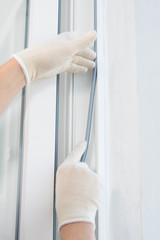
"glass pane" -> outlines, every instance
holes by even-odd
[[[0,239],[7,240],[15,239],[16,208],[17,196],[18,165],[19,161],[19,140],[20,136],[21,106],[21,91],[13,100],[6,110],[0,117]],[[2,5],[1,3],[0,14],[0,63],[1,65],[11,58],[12,54],[24,48],[25,29],[26,7],[26,0],[19,1],[11,0],[5,0]]]

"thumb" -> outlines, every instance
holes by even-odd
[[[89,31],[89,32],[78,38],[72,41],[71,40],[71,45],[76,47],[74,48],[78,51],[82,49],[90,46],[96,39],[96,31]]]
[[[85,141],[81,142],[80,142],[67,157],[64,162],[79,162],[81,158],[81,157],[83,154],[86,148],[87,144],[87,142]]]

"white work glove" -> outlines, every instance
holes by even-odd
[[[86,142],[81,142],[68,156],[62,165],[61,164],[57,171],[56,182],[56,208],[58,219],[58,229],[60,232],[60,229],[63,225],[76,222],[87,222],[91,223],[95,226],[95,218],[96,212],[99,206],[101,196],[102,186],[99,180],[98,175],[91,170],[86,163],[79,162],[86,148]]]
[[[20,64],[26,78],[26,82],[28,83],[33,80],[45,77],[49,77],[66,71],[74,73],[85,73],[88,69],[92,69],[96,66],[94,60],[96,56],[95,52],[88,47],[92,45],[96,38],[96,31],[90,31],[90,32],[83,34],[79,32],[67,32],[57,35],[52,39],[45,42],[32,47],[30,47],[18,53],[13,55],[13,56]]]

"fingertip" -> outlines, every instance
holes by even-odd
[[[90,69],[94,69],[96,65],[97,64],[93,61],[91,66]]]
[[[67,157],[65,160],[65,162],[79,162],[82,156],[85,151],[87,146],[87,142],[85,141],[81,141],[73,150]]]
[[[96,31],[92,30],[93,31],[90,31],[85,34],[81,37],[77,39],[74,41],[77,52],[82,49],[87,47],[91,46],[96,39],[97,33],[96,35]]]
[[[85,73],[84,74],[88,72],[88,68],[84,67],[83,68],[83,72],[81,73]]]
[[[93,53],[92,57],[93,56],[92,60],[95,60],[97,56],[97,54],[94,50]]]
[[[82,73],[82,74],[87,72],[88,70],[88,68],[83,66],[78,65],[73,63],[71,63],[69,68],[66,70],[69,72],[77,74],[78,73]]]
[[[86,141],[83,141],[79,142],[79,143],[75,148],[77,152],[81,155],[85,152],[87,146],[87,142]]]
[[[86,34],[88,34],[88,38],[90,39],[92,45],[93,43],[96,39],[97,38],[97,34],[95,30],[91,30],[93,31],[90,31]]]
[[[97,37],[97,32],[94,30],[88,32],[93,36],[94,39],[98,38]]]
[[[76,55],[79,56],[86,58],[92,61],[96,59],[96,55],[97,55],[95,51],[88,47],[88,48],[83,49],[79,51]]]

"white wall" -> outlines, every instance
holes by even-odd
[[[137,43],[138,81],[139,103],[140,131],[140,142],[142,165],[142,186],[143,208],[143,222],[144,240],[149,240],[153,239],[156,240],[160,239],[160,226],[159,228],[160,220],[160,1],[156,0],[152,1],[148,0],[136,0],[136,25]]]

